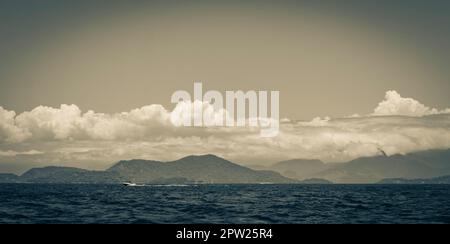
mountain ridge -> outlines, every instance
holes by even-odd
[[[0,175],[0,182],[19,183],[85,183],[94,184],[99,183],[112,184],[116,184],[127,181],[138,183],[158,184],[207,183],[222,183],[226,184],[251,183],[299,183],[299,182],[283,176],[277,172],[267,171],[256,171],[211,154],[205,155],[192,155],[173,161],[164,162],[152,160],[135,159],[129,160],[122,160],[116,163],[104,171],[95,171],[71,167],[50,166],[30,169],[19,176],[12,174],[4,174]]]
[[[119,161],[104,171],[95,171],[77,168],[51,166],[39,168],[31,168],[20,176],[12,174],[0,174],[0,183],[10,182],[41,183],[119,183],[125,181],[144,183],[164,182],[191,183],[306,183],[314,182],[321,183],[377,183],[385,179],[402,179],[406,180],[421,179],[429,179],[446,175],[450,175],[450,148],[440,150],[430,150],[403,154],[385,155],[378,155],[370,157],[361,157],[345,162],[332,164],[313,159],[297,159],[281,161],[265,167],[261,166],[246,167],[212,154],[200,155],[191,155],[172,161],[165,162],[152,160],[136,159]]]
[[[385,178],[404,178],[408,179],[421,178],[431,178],[450,174],[450,149],[445,150],[439,150],[416,152],[404,154],[396,154],[389,156],[379,155],[371,157],[363,157],[352,160],[346,163],[341,163],[331,168],[313,175],[315,177],[326,179],[338,183],[375,183]],[[422,156],[427,154],[427,157]]]
[[[294,159],[282,161],[268,166],[250,166],[254,169],[263,169],[272,170],[278,172],[284,176],[299,180],[304,180],[310,178],[318,178],[328,180],[337,183],[376,183],[381,180],[387,178],[404,178],[408,179],[421,178],[430,178],[450,174],[450,149],[436,149],[432,150],[421,151],[404,154],[398,154],[388,155],[384,153],[380,155],[361,157],[346,162],[336,163],[325,163],[316,159]]]
[[[110,172],[117,172],[121,177],[129,179],[134,182],[142,182],[150,180],[148,179],[157,180],[172,178],[184,178],[195,181],[217,183],[261,183],[265,182],[286,183],[292,183],[296,181],[283,176],[278,173],[270,171],[259,171],[250,169],[214,155],[209,154],[205,155],[192,155],[173,161],[165,162],[142,160],[122,160],[112,166],[105,171]]]

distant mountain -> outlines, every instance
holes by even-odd
[[[390,156],[383,154],[378,156],[357,158],[348,162],[336,163],[324,163],[320,160],[308,159],[295,159],[281,162],[268,166],[260,166],[254,165],[250,168],[257,169],[262,169],[275,171],[287,177],[299,180],[304,180],[310,178],[314,178],[323,179],[337,183],[375,183],[386,178],[403,178],[408,179],[437,177],[440,176],[450,174],[450,149],[445,150],[431,150],[411,153],[403,155],[398,154]]]
[[[203,155],[201,156],[190,156],[171,162],[165,162],[142,160],[137,160],[121,161],[116,164],[107,170],[107,172],[113,172],[117,174],[123,179],[134,182],[143,183],[149,183],[159,181],[163,181],[166,179],[177,179],[183,178],[189,181],[207,183],[292,183],[296,181],[282,176],[278,173],[270,171],[260,171],[254,170],[238,165],[219,157],[212,155]]]
[[[270,171],[257,171],[238,165],[219,157],[212,155],[204,155],[202,156],[190,156],[171,162],[164,162],[145,160],[138,160],[120,161],[105,171],[93,171],[77,168],[52,166],[40,168],[32,168],[20,176],[9,174],[0,174],[0,183],[66,183],[113,184],[127,181],[136,183],[159,184],[181,184],[204,183],[296,183],[296,181],[283,176],[278,173]]]
[[[0,173],[0,183],[14,183],[19,181],[19,176],[18,176],[14,174],[4,173]]]
[[[307,179],[315,174],[330,168],[329,163],[328,165],[319,160],[303,159],[294,159],[292,160],[282,161],[275,164],[266,169],[271,170],[278,172],[287,177],[295,179]]]
[[[446,169],[450,168],[450,149],[446,150],[432,150],[416,152],[408,154],[408,156],[413,158],[419,161],[425,165],[436,169]]]
[[[384,179],[378,182],[380,184],[450,184],[450,175],[446,175],[448,176],[444,176],[427,179],[410,179],[396,178]]]
[[[419,152],[402,155],[398,154],[390,156],[379,156],[358,158],[349,162],[336,165],[331,168],[315,174],[314,173],[313,177],[321,178],[333,181],[339,183],[374,183],[386,178],[403,178],[408,179],[437,177],[450,174],[450,150],[434,150],[432,151]]]
[[[316,178],[312,178],[310,179],[306,179],[299,182],[301,184],[333,184],[333,182],[323,179]]]
[[[100,183],[116,183],[120,182],[120,178],[117,174],[113,172],[99,171],[91,171],[77,168],[65,167],[60,167],[51,166],[47,167],[39,168],[34,168],[29,170],[19,177],[19,182],[34,183],[93,183],[91,184]]]
[[[41,183],[115,183],[126,181],[141,183],[167,184],[202,183],[307,183],[311,184],[332,182],[337,183],[377,183],[384,179],[398,181],[430,178],[450,175],[450,149],[445,150],[433,150],[411,153],[403,155],[398,154],[389,156],[385,155],[358,158],[345,163],[324,163],[318,160],[297,159],[279,162],[268,167],[254,166],[250,169],[213,155],[189,156],[175,161],[165,162],[146,160],[136,160],[120,161],[105,171],[91,171],[82,169],[65,167],[48,167],[31,169],[20,176],[9,174],[0,174],[0,183],[28,182]]]

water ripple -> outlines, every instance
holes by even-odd
[[[450,223],[450,186],[444,185],[265,185],[213,185],[154,187],[125,187],[118,185],[56,185],[34,184],[0,184],[0,223]]]

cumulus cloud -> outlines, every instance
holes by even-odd
[[[225,108],[216,108],[212,105],[210,103],[196,100],[194,102],[186,101],[180,101],[170,114],[170,120],[174,126],[179,126],[186,125],[190,126],[195,124],[195,121],[200,121],[202,125],[206,127],[213,126],[221,126],[225,125],[226,120],[233,120],[233,119]]]
[[[30,111],[24,112],[18,115],[13,111],[8,111],[0,107],[0,142],[17,143],[28,141],[46,141],[55,140],[59,141],[68,140],[142,140],[146,141],[157,140],[162,136],[175,136],[198,135],[215,132],[225,132],[233,129],[227,128],[219,128],[215,126],[224,126],[227,120],[235,121],[225,109],[218,109],[206,102],[194,101],[196,102],[181,102],[177,104],[173,111],[169,112],[161,105],[153,104],[126,112],[112,114],[98,113],[91,110],[83,113],[78,106],[63,104],[58,108],[39,106]],[[269,125],[274,123],[273,119],[253,118],[246,121],[247,125],[252,122],[263,125]],[[199,118],[205,128],[182,126],[186,117],[190,120],[189,126],[194,124]],[[261,128],[252,128],[251,131],[257,131]],[[184,116],[192,112],[192,116]],[[243,129],[236,129],[237,132]]]
[[[27,140],[112,140],[140,139],[148,137],[156,136],[164,132],[166,128],[170,127],[169,114],[161,105],[154,105],[146,106],[126,112],[114,114],[97,113],[90,111],[84,113],[75,105],[66,105],[64,104],[57,108],[42,106],[37,107],[31,111],[24,112],[16,116],[14,112],[5,111],[3,117],[0,117],[1,131],[0,135],[4,134],[4,141],[19,142]]]
[[[16,124],[15,118],[16,114],[14,111],[9,111],[0,106],[0,142],[9,142],[13,143],[22,141],[30,137],[32,135],[31,134],[18,127]]]
[[[450,109],[449,108],[440,111],[434,108],[430,108],[415,100],[411,98],[403,98],[397,91],[392,90],[386,92],[384,100],[378,104],[373,113],[373,115],[380,116],[392,115],[415,116],[424,116],[428,115],[446,113],[450,113]]]

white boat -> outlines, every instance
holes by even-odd
[[[135,184],[137,183],[126,182],[121,183],[125,186],[143,186],[145,185]]]

